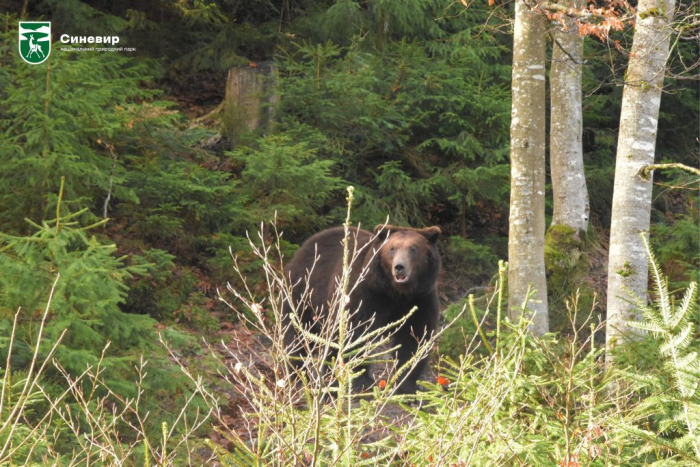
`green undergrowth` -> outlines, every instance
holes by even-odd
[[[83,210],[65,214],[62,208],[63,183],[56,204],[56,217],[38,224],[27,220],[33,232],[25,236],[16,236],[0,233],[0,360],[5,363],[2,373],[7,390],[1,423],[3,433],[10,429],[14,407],[20,407],[22,414],[19,433],[27,432],[30,438],[43,445],[47,444],[48,431],[56,434],[52,447],[28,452],[25,461],[38,459],[42,454],[65,456],[72,450],[80,450],[83,431],[102,424],[102,417],[113,418],[122,442],[129,444],[138,439],[137,432],[126,429],[135,417],[143,417],[138,426],[144,436],[152,436],[174,411],[184,410],[179,399],[193,394],[188,381],[158,342],[160,335],[183,353],[198,352],[195,340],[181,330],[160,324],[149,315],[128,313],[121,309],[127,299],[129,282],[152,271],[154,263],[126,266],[124,257],[116,256],[117,246],[95,235],[107,220],[90,223],[91,217]],[[120,416],[100,413],[100,421],[81,420],[87,407],[102,411],[109,410],[108,400],[115,408],[121,405],[124,411]],[[74,412],[78,418],[68,420],[66,412],[53,414],[57,407]],[[21,458],[23,450],[19,448],[10,455],[11,459]],[[197,411],[198,398],[190,403],[187,411]],[[50,291],[50,307],[44,305]]]
[[[550,331],[568,333],[572,330],[568,317],[566,303],[570,298],[572,291],[576,290],[579,297],[579,306],[583,309],[591,309],[594,305],[597,291],[592,282],[592,274],[602,272],[593,270],[592,257],[600,250],[595,238],[595,234],[588,235],[584,232],[578,232],[568,226],[560,225],[551,225],[547,231],[545,238],[545,265],[546,269]]]
[[[61,216],[59,195],[57,218],[33,226],[36,232],[27,238],[3,235],[0,259],[26,286],[20,290],[4,282],[0,302],[10,326],[1,342],[7,364],[1,371],[0,464],[91,463],[141,465],[179,465],[208,462],[201,454],[209,451],[224,465],[288,466],[439,465],[691,466],[700,462],[700,342],[696,282],[683,291],[672,291],[649,249],[653,303],[632,296],[644,319],[631,325],[643,334],[619,347],[606,363],[605,348],[596,343],[605,329],[580,293],[569,297],[566,306],[570,332],[534,337],[527,332],[527,322],[512,324],[504,315],[506,263],[500,263],[494,294],[483,301],[469,296],[465,307],[448,322],[448,330],[472,322],[458,332],[470,337],[462,353],[441,356],[416,396],[394,394],[401,373],[384,372],[375,386],[360,394],[351,387],[365,361],[390,362],[381,334],[357,338],[341,327],[330,332],[347,338],[337,340],[298,329],[302,341],[342,352],[329,362],[310,354],[301,371],[291,369],[279,312],[286,288],[273,257],[285,249],[254,236],[252,256],[261,264],[272,294],[266,297],[260,290],[247,290],[244,295],[231,286],[241,318],[265,336],[265,353],[253,361],[248,354],[231,353],[227,364],[202,361],[194,365],[183,357],[189,340],[163,328],[164,340],[169,341],[169,360],[159,343],[152,318],[124,313],[116,307],[126,299],[124,282],[136,274],[147,275],[154,264],[167,265],[173,260],[161,252],[147,263],[127,268],[111,246],[88,234],[99,226],[82,224],[80,213]],[[231,424],[223,392],[235,394],[243,417]],[[203,438],[213,429],[206,417],[211,416],[226,445]],[[82,342],[107,343],[102,351],[80,346]],[[29,304],[16,315],[7,308],[21,302]],[[224,372],[226,379],[211,380],[215,368]],[[137,356],[148,348],[148,362]],[[349,309],[336,315],[347,319]],[[435,341],[422,347],[426,353]]]
[[[595,275],[606,273],[596,269],[595,264],[602,264],[602,248],[598,240],[598,234],[594,231],[588,234],[560,225],[553,225],[548,229],[545,239],[545,264],[547,276],[549,319],[551,332],[569,335],[573,333],[573,326],[581,327],[583,320],[575,323],[570,322],[569,304],[572,293],[576,294],[579,308],[589,310],[593,309],[597,319],[601,318],[596,298],[598,293]],[[459,275],[460,279],[473,284],[487,283],[474,289],[474,314],[468,313],[462,315],[456,326],[446,331],[440,343],[440,353],[455,359],[467,349],[470,339],[481,329],[490,336],[496,333],[496,317],[486,311],[492,304],[492,295],[498,276],[495,271],[496,255],[493,248],[477,244],[460,237],[451,237],[447,253],[450,263],[449,270]],[[447,306],[445,316],[448,321],[456,316],[469,303],[466,297]],[[482,346],[475,351],[483,353],[487,350]],[[584,329],[579,336],[587,336],[588,330]],[[577,319],[584,320],[583,316],[579,314]]]
[[[255,436],[248,441],[229,433],[230,449],[216,448],[219,459],[227,465],[289,465],[295,463],[317,466],[387,465],[391,466],[482,465],[639,466],[653,465],[690,466],[700,461],[700,364],[698,358],[698,316],[694,282],[676,299],[670,292],[653,256],[650,261],[655,291],[653,305],[637,299],[637,304],[644,312],[644,320],[633,326],[651,335],[619,346],[613,359],[606,361],[605,349],[596,337],[605,332],[594,308],[584,308],[581,293],[570,296],[566,304],[570,333],[534,337],[527,332],[527,321],[515,326],[502,316],[504,285],[500,279],[494,296],[479,307],[471,296],[467,303],[464,319],[473,321],[472,338],[464,352],[455,358],[440,357],[429,380],[421,383],[422,390],[415,396],[386,396],[391,384],[381,380],[371,392],[362,396],[344,392],[343,402],[331,399],[318,406],[312,396],[307,404],[293,405],[295,390],[283,371],[266,383],[271,395],[242,392],[252,405],[248,415]],[[264,384],[243,361],[237,378]],[[288,394],[289,405],[255,403],[266,397],[280,397]],[[623,357],[639,350],[641,342],[650,359],[631,360]],[[401,422],[382,408],[399,406],[404,417]],[[337,452],[337,439],[346,443],[346,451]],[[481,327],[490,319],[494,325],[491,330]],[[501,265],[501,280],[505,275],[505,265]]]

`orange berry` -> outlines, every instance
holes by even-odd
[[[436,380],[438,384],[442,386],[446,386],[450,384],[450,382],[447,378],[440,376],[438,376]]]

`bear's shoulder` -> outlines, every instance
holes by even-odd
[[[345,235],[345,227],[337,227],[329,228],[315,234],[304,242],[298,251],[307,250],[316,250],[319,252],[334,253],[343,252],[343,242]],[[350,248],[352,251],[356,240],[359,247],[363,246],[373,239],[373,234],[365,230],[352,227],[348,231]]]

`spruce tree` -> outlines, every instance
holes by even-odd
[[[150,317],[123,313],[118,306],[125,300],[127,289],[125,282],[135,274],[143,272],[143,268],[125,267],[121,258],[115,256],[116,245],[102,242],[88,232],[104,224],[106,220],[87,225],[79,220],[86,218],[87,208],[63,216],[62,190],[56,200],[56,218],[39,223],[26,219],[33,232],[26,236],[14,236],[0,233],[0,317],[3,335],[9,336],[13,314],[22,308],[20,334],[14,338],[30,349],[36,325],[35,310],[41,310],[56,276],[60,274],[48,320],[44,329],[46,339],[42,346],[47,350],[66,332],[56,355],[58,362],[72,375],[80,374],[88,366],[96,366],[107,343],[111,343],[111,349],[104,357],[105,379],[112,389],[130,396],[135,389],[133,382],[123,377],[132,371],[138,353],[154,348],[155,323]],[[7,345],[10,340],[4,339],[3,345]]]

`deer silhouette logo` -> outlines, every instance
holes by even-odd
[[[35,65],[45,62],[49,57],[51,50],[51,22],[20,22],[18,30],[19,36],[19,41],[18,46],[20,55],[25,62]]]

